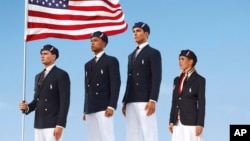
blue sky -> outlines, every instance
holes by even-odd
[[[143,21],[148,23],[151,29],[149,40],[150,45],[160,50],[162,56],[163,70],[163,75],[159,100],[157,106],[157,112],[159,136],[159,141],[167,141],[171,139],[171,135],[168,130],[169,113],[171,102],[171,93],[173,80],[175,76],[179,75],[180,71],[178,64],[178,55],[181,49],[190,49],[194,51],[198,58],[198,62],[196,66],[197,71],[206,78],[207,82],[206,91],[206,115],[204,133],[205,140],[210,141],[229,141],[229,124],[250,124],[249,80],[250,64],[249,66],[250,40],[250,0],[211,0],[207,1],[189,0],[166,0],[144,1],[140,0],[132,1],[124,0],[120,2],[123,8],[125,14],[125,18],[129,26],[127,31],[122,34],[109,37],[109,43],[106,49],[106,53],[117,57],[120,63],[120,69],[122,80],[118,107],[115,113],[115,132],[117,141],[125,141],[125,120],[121,112],[121,102],[124,92],[126,79],[127,63],[127,55],[134,50],[136,44],[134,43],[131,29],[134,22]],[[0,101],[0,134],[1,141],[16,141],[21,140],[22,116],[18,108],[18,103],[22,100],[23,82],[23,74],[24,22],[24,0],[17,0],[13,5],[13,1],[3,1],[0,6],[1,12],[0,11],[1,20],[0,24],[2,53],[0,57],[1,74]],[[68,117],[67,127],[64,131],[64,141],[81,140],[87,140],[86,131],[86,124],[82,120],[84,93],[84,64],[94,56],[90,49],[90,40],[84,40],[76,41],[51,38],[49,39],[38,40],[27,43],[26,86],[26,100],[31,101],[33,97],[34,77],[43,67],[41,64],[39,51],[43,45],[49,43],[59,48],[60,56],[55,65],[68,71],[71,79],[71,104]],[[34,114],[33,113],[25,117],[25,141],[32,141],[34,132],[33,127]]]

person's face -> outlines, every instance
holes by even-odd
[[[134,28],[133,31],[134,39],[136,43],[137,41],[137,44],[141,44],[147,41],[148,37],[148,32],[144,32],[143,29],[139,28]]]
[[[96,54],[104,50],[105,46],[106,46],[106,42],[105,42],[100,38],[96,37],[92,37],[91,40],[91,47],[92,51]]]
[[[52,65],[55,61],[56,59],[56,55],[51,53],[50,51],[45,50],[41,52],[41,58],[42,64],[44,64],[46,66]]]
[[[179,58],[179,64],[180,68],[184,71],[189,71],[192,67],[193,60],[188,58],[189,57],[181,56]]]

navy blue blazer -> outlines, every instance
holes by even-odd
[[[35,78],[35,91],[34,98],[32,102],[28,104],[29,110],[27,114],[35,110],[35,118],[34,127],[37,128],[53,128],[57,125],[64,127],[66,127],[67,116],[69,108],[70,102],[70,81],[68,73],[61,69],[54,66],[45,78],[41,87],[40,89],[38,86],[38,80],[41,74],[41,73],[37,74]]]
[[[170,121],[168,122],[176,124],[177,120],[178,109],[179,111],[180,109],[180,119],[183,125],[190,125],[195,126],[199,125],[200,126],[204,126],[205,114],[205,78],[204,78],[195,71],[194,71],[188,79],[184,81],[182,92],[181,94],[178,93],[178,89],[179,81],[180,77],[179,76],[174,79],[174,86],[172,98],[172,103],[170,115]]]
[[[117,103],[119,95],[120,88],[121,82],[120,78],[119,63],[117,59],[115,57],[109,56],[104,53],[99,59],[95,65],[94,69],[92,70],[91,71],[91,66],[92,60],[88,61],[85,65],[85,92],[84,113],[88,114],[106,110],[107,107],[109,106],[115,109],[117,108]]]
[[[122,101],[124,104],[132,102],[147,102],[151,99],[156,101],[158,100],[160,87],[162,76],[162,66],[161,55],[159,51],[147,45],[140,52],[137,56],[133,64],[132,63],[132,56],[134,52],[129,55],[128,60],[127,83],[125,93]]]

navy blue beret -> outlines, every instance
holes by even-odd
[[[150,33],[150,29],[148,25],[149,24],[147,24],[143,22],[138,22],[134,24],[133,29],[135,28],[139,28],[143,29],[144,32],[148,32],[149,35]]]
[[[49,44],[45,45],[44,45],[40,52],[40,53],[45,50],[52,52],[51,53],[56,55],[56,60],[59,56],[59,52],[57,48]]]
[[[197,61],[197,57],[193,51],[186,49],[188,50],[182,50],[179,56],[184,56],[189,58],[193,60],[194,61],[194,65],[195,65]]]
[[[107,45],[108,43],[108,38],[106,34],[105,33],[100,31],[95,31],[97,32],[92,33],[91,38],[96,37],[97,37],[101,39],[105,42],[106,42]]]

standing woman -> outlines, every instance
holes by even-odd
[[[205,78],[198,74],[194,68],[197,62],[197,58],[195,54],[190,50],[182,50],[179,56],[179,63],[182,73],[174,79],[174,85],[172,99],[172,104],[170,114],[169,129],[172,134],[172,141],[203,141],[202,131],[203,131],[205,116]]]

